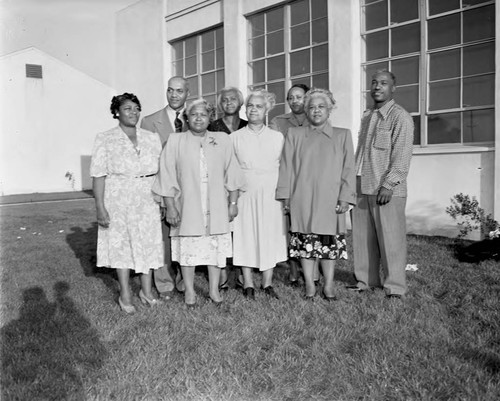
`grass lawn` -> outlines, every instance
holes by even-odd
[[[258,290],[255,302],[246,301],[241,292],[231,288],[221,309],[209,303],[207,282],[204,270],[197,271],[196,284],[200,306],[193,310],[186,309],[180,296],[155,309],[139,306],[139,313],[128,317],[117,306],[118,284],[112,270],[95,268],[96,227],[93,200],[6,206],[0,207],[1,229],[1,297],[0,301],[1,367],[1,400],[392,400],[500,400],[500,265],[491,261],[475,264],[459,263],[455,257],[454,241],[446,238],[409,236],[409,262],[418,264],[418,272],[408,272],[409,294],[405,300],[387,300],[381,290],[360,294],[349,293],[344,286],[353,282],[351,260],[339,264],[335,275],[339,301],[330,304],[318,297],[311,302],[302,299],[303,288],[294,289],[285,285],[286,269],[276,269],[275,288],[281,299],[271,300]],[[139,288],[139,277],[135,276],[131,283],[137,295]],[[230,284],[235,276],[230,272]]]

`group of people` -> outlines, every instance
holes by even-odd
[[[388,71],[380,71],[373,75],[371,93],[375,105],[363,115],[356,154],[349,129],[333,127],[328,119],[336,103],[330,91],[298,84],[292,86],[286,95],[291,112],[275,117],[266,125],[266,117],[275,104],[275,95],[263,89],[250,91],[246,97],[236,87],[226,87],[218,94],[217,105],[222,117],[213,121],[214,107],[202,98],[186,103],[189,92],[188,82],[183,77],[172,77],[168,83],[166,107],[142,120],[138,128],[141,104],[135,95],[128,93],[113,97],[111,111],[119,126],[96,136],[91,165],[98,223],[97,265],[117,269],[120,288],[119,305],[127,314],[136,312],[129,284],[130,269],[141,274],[140,302],[154,306],[172,297],[175,290],[184,293],[184,301],[191,308],[197,303],[194,281],[196,266],[207,266],[210,300],[218,305],[224,301],[221,292],[228,289],[227,259],[231,258],[236,269],[236,283],[248,299],[255,300],[254,268],[262,273],[262,291],[270,297],[279,298],[273,286],[273,274],[276,264],[289,260],[289,285],[298,286],[299,265],[303,273],[306,300],[316,296],[321,269],[323,280],[321,294],[327,301],[335,300],[334,273],[336,259],[346,259],[346,213],[352,209],[354,259],[356,284],[346,288],[359,292],[382,286],[388,297],[401,298],[406,292],[405,268],[406,262],[405,216],[406,182],[413,146],[413,124],[411,116],[392,99],[397,79]],[[240,118],[240,110],[244,105],[247,120]],[[152,275],[158,294],[153,292]]]

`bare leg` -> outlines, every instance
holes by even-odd
[[[244,287],[245,289],[251,287],[249,288],[254,288],[253,277],[252,268],[248,267],[242,267],[241,270],[242,270]]]
[[[272,283],[274,268],[272,268],[262,272],[262,288],[265,288],[269,286],[272,286]]]
[[[298,280],[299,278],[299,262],[298,260],[294,258],[290,258],[289,261],[290,270],[289,273],[289,280],[290,282],[294,282]]]
[[[195,266],[181,266],[183,279],[184,279],[185,293],[184,291],[185,299],[185,304],[192,305],[196,303],[196,294],[194,288]]]
[[[211,300],[218,303],[223,301],[219,291],[219,283],[220,273],[221,269],[219,267],[212,265],[208,265],[209,281],[209,293]],[[184,278],[185,283],[187,278]],[[187,285],[186,290],[187,292]]]
[[[228,275],[227,271],[227,267],[225,268],[218,269],[220,270],[219,287],[220,286],[222,290],[222,288],[227,288]]]
[[[151,269],[147,274],[143,273],[141,276],[141,288],[144,295],[149,299],[155,299],[152,292],[152,278]]]
[[[320,259],[316,258],[314,264],[313,273],[313,277],[314,281],[319,281],[320,277],[319,264],[319,260]]]
[[[128,269],[116,269],[120,286],[120,298],[124,305],[132,305],[132,294],[129,286],[129,282],[130,270]]]
[[[300,259],[304,275],[305,284],[306,288],[306,296],[311,297],[315,295],[316,289],[313,278],[313,274],[315,259],[310,259],[302,258]]]
[[[334,287],[333,280],[334,276],[335,260],[329,259],[321,259],[320,262],[324,277],[324,284],[323,291],[326,297],[334,297]]]

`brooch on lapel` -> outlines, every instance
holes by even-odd
[[[208,138],[208,144],[209,144],[213,146],[217,146],[217,141],[216,143],[215,137],[212,137],[212,136]]]

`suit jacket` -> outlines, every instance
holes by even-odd
[[[175,132],[175,128],[169,119],[166,107],[150,115],[143,118],[141,122],[141,128],[154,132],[158,133],[160,137],[163,148],[170,134]],[[187,131],[187,124],[183,121],[183,132]]]

